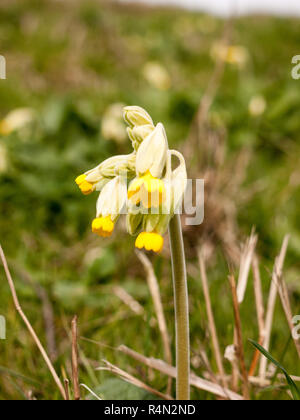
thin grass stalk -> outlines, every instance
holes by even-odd
[[[177,213],[170,222],[169,229],[170,242],[171,252],[174,294],[175,310],[176,338],[176,359],[177,371],[176,394],[176,400],[190,400],[190,348],[189,325],[189,308],[185,255],[180,217]]]
[[[52,376],[64,400],[67,400],[67,395],[66,397],[65,389],[58,376],[48,355],[36,333],[31,324],[29,320],[23,311],[18,298],[15,287],[14,282],[10,273],[5,255],[0,244],[0,259],[1,259],[11,292],[15,308],[21,317],[27,328],[30,334],[38,348]]]
[[[208,324],[212,341],[214,354],[216,360],[218,371],[220,375],[222,384],[225,388],[227,385],[225,370],[223,364],[217,332],[213,311],[210,297],[210,293],[208,283],[206,271],[205,262],[200,250],[198,250],[198,257],[200,268],[201,278],[206,305],[206,308],[208,320]]]

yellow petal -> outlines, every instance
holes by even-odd
[[[81,191],[84,195],[88,195],[92,193],[94,191],[94,187],[93,184],[90,183],[86,181],[82,182],[79,186],[79,187]]]
[[[83,174],[79,176],[78,176],[75,181],[77,185],[79,185],[83,183],[85,180],[86,182],[86,176],[87,175]]]

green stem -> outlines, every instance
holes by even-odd
[[[176,394],[176,400],[190,400],[190,386],[189,382],[190,370],[190,354],[189,331],[189,313],[188,294],[185,257],[180,216],[177,213],[170,222],[169,231],[172,261],[173,283],[174,288],[176,335],[176,359],[177,371]]]

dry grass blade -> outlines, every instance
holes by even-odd
[[[103,400],[93,391],[86,385],[84,384],[80,384],[80,388],[81,387],[88,391],[96,400],[101,401]]]
[[[205,264],[203,257],[199,249],[198,252],[198,256],[202,283],[205,300],[209,328],[212,340],[213,348],[214,353],[218,369],[219,374],[221,378],[222,384],[225,388],[227,385],[226,377],[222,359],[218,337],[212,307],[210,296],[208,283],[206,271]]]
[[[229,278],[231,289],[233,300],[234,313],[235,323],[235,329],[238,348],[237,349],[237,353],[239,358],[240,364],[243,380],[243,394],[245,399],[250,400],[249,384],[248,375],[246,368],[245,360],[243,343],[242,334],[242,329],[240,315],[239,305],[238,300],[235,280],[233,275],[230,275]]]
[[[161,298],[159,286],[157,279],[154,272],[153,267],[151,263],[144,253],[136,251],[138,257],[144,267],[147,274],[147,280],[149,289],[152,296],[153,301],[159,328],[161,335],[163,343],[165,358],[168,364],[172,365],[172,356],[169,336]],[[169,380],[167,394],[171,393],[172,380]]]
[[[216,64],[210,80],[207,86],[206,90],[203,95],[192,125],[186,145],[185,155],[188,160],[192,157],[191,153],[193,153],[194,148],[198,149],[201,132],[209,114],[210,109],[213,103],[218,91],[226,66],[226,62],[220,58]],[[232,29],[232,21],[229,20],[225,23],[221,41],[224,46],[229,45]],[[190,147],[187,145],[192,145],[195,147]],[[196,158],[198,155],[196,153]]]
[[[115,286],[113,289],[113,293],[126,305],[136,314],[140,316],[144,316],[144,308],[123,288],[119,286]]]
[[[278,278],[279,294],[283,308],[286,317],[290,330],[299,358],[300,358],[300,344],[299,339],[296,338],[293,333],[294,326],[293,321],[293,316],[292,309],[289,297],[289,294],[286,282],[284,280],[282,275]]]
[[[269,296],[267,310],[265,326],[265,336],[263,344],[264,349],[268,351],[270,350],[270,345],[271,333],[273,321],[276,302],[277,295],[278,291],[278,280],[282,275],[282,271],[287,250],[289,241],[289,236],[285,236],[282,247],[279,256],[276,258],[272,276],[271,286]],[[267,359],[262,355],[260,361],[259,376],[263,381],[266,377],[267,363]]]
[[[6,258],[1,245],[0,246],[0,255],[8,282],[12,295],[14,304],[17,311],[20,315],[24,322],[28,330],[36,344],[48,368],[51,373],[56,384],[62,396],[65,400],[67,399],[64,387],[61,382],[54,368],[48,355],[40,341],[38,337],[21,307],[18,298],[12,277],[11,276],[7,263]]]
[[[72,373],[73,379],[74,395],[74,399],[79,401],[81,397],[79,383],[79,379],[78,358],[78,335],[77,320],[77,316],[74,316],[74,317],[71,324],[72,340]]]
[[[143,382],[121,369],[116,366],[105,360],[102,361],[105,363],[106,367],[102,367],[97,369],[98,370],[104,370],[109,371],[119,376],[123,379],[131,384],[143,389],[150,393],[159,397],[165,400],[173,400],[172,396],[166,395],[149,386]]]
[[[23,269],[15,264],[16,263],[11,264],[10,260],[7,261],[13,268],[24,282],[34,289],[42,304],[43,315],[45,327],[45,332],[47,345],[47,349],[51,362],[55,361],[57,358],[57,347],[56,343],[55,330],[54,313],[53,306],[49,297],[46,289],[32,279],[28,272]]]
[[[68,401],[70,400],[69,385],[69,381],[68,379],[64,379],[64,385],[66,396],[66,400]]]
[[[254,290],[256,306],[257,317],[259,330],[259,344],[263,345],[264,340],[265,336],[265,316],[264,301],[263,296],[261,279],[258,259],[256,255],[254,255],[252,265],[253,276],[254,282]],[[249,376],[254,376],[256,369],[260,356],[260,352],[256,349],[251,366],[249,372]]]
[[[118,350],[131,357],[135,360],[147,366],[173,378],[176,378],[177,373],[175,367],[169,365],[164,361],[153,358],[149,358],[142,355],[132,350],[125,346],[120,346]],[[217,396],[225,399],[236,400],[243,400],[243,397],[238,394],[226,389],[219,385],[203,379],[199,377],[192,373],[190,376],[190,381],[191,385],[199,389],[213,394]]]
[[[253,230],[250,237],[245,245],[241,256],[240,265],[240,269],[238,281],[237,292],[238,303],[241,304],[244,299],[248,281],[252,261],[257,243],[258,237],[254,234],[254,230]]]

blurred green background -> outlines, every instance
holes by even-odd
[[[167,378],[138,364],[113,349],[124,344],[147,356],[163,358],[163,349],[157,326],[152,322],[155,315],[143,268],[134,252],[134,239],[126,235],[122,221],[112,239],[105,241],[91,234],[90,225],[95,213],[95,196],[82,197],[74,182],[75,177],[113,154],[130,153],[130,147],[120,115],[122,104],[145,107],[156,122],[161,121],[165,124],[171,145],[186,153],[189,176],[219,175],[222,181],[208,182],[208,200],[212,197],[219,209],[215,218],[213,205],[207,207],[205,221],[201,228],[184,228],[188,262],[193,370],[201,376],[206,369],[199,354],[204,347],[214,370],[215,366],[211,349],[196,253],[198,244],[210,250],[208,272],[214,309],[222,350],[233,341],[233,314],[228,280],[228,264],[238,273],[238,260],[234,257],[254,225],[259,235],[258,252],[261,258],[261,271],[266,300],[270,282],[270,273],[285,234],[290,233],[291,239],[285,269],[285,279],[289,285],[295,315],[300,313],[300,221],[299,216],[300,186],[300,82],[291,79],[292,57],[299,54],[299,20],[262,17],[239,18],[230,24],[207,15],[174,10],[115,5],[110,2],[91,0],[72,1],[2,0],[0,7],[0,52],[7,60],[7,80],[0,80],[0,132],[0,197],[1,203],[0,240],[8,259],[23,307],[42,341],[47,345],[43,312],[46,300],[54,310],[55,344],[53,358],[58,373],[70,376],[70,322],[74,313],[79,316],[80,336],[96,341],[102,345],[80,340],[81,362],[80,380],[106,399],[148,399],[151,395],[121,381],[109,373],[95,372],[94,368],[106,359],[145,381],[161,392],[165,392]],[[0,278],[0,314],[7,318],[7,341],[0,341],[0,399],[28,398],[30,390],[37,399],[57,399],[59,395],[43,361],[15,310],[2,268]],[[300,367],[281,307],[278,302],[273,330],[271,352],[293,374],[300,374]],[[170,335],[174,344],[173,300],[168,245],[161,256],[151,256],[159,282]],[[191,124],[216,68],[223,60],[225,68],[198,142],[191,141]],[[251,363],[253,349],[246,339],[257,339],[257,326],[253,291],[251,285],[241,308],[247,365]],[[142,314],[136,314],[116,295],[115,286],[120,286],[143,306]],[[264,392],[253,391],[253,398],[288,399],[285,389],[271,388]],[[225,25],[229,26],[231,49],[224,54]],[[211,399],[212,395],[193,389],[192,398]],[[7,130],[9,120],[16,124],[19,119],[28,121],[15,130]],[[9,112],[22,108],[22,112],[5,119]],[[223,243],[223,234],[230,238]],[[229,374],[230,365],[224,362]]]

